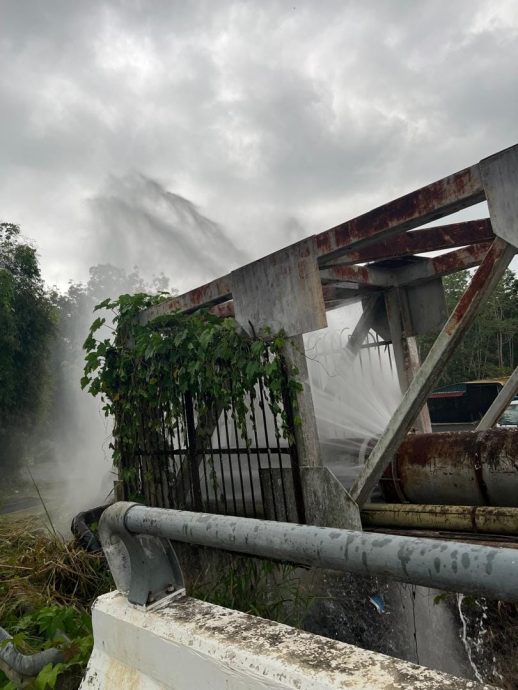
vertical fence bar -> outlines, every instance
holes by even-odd
[[[193,402],[190,393],[184,395],[185,412],[188,442],[187,456],[189,475],[193,501],[193,506],[195,510],[202,510],[202,497],[199,473],[198,459],[196,450],[196,435]]]

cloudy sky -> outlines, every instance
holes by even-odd
[[[46,280],[64,286],[68,279],[86,279],[89,265],[109,261],[128,269],[137,263],[146,274],[165,270],[174,286],[184,289],[309,234],[319,231],[419,186],[450,173],[518,141],[518,3],[514,0],[290,0],[194,1],[0,0],[0,218],[17,222],[38,246]]]

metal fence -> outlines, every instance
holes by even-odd
[[[264,518],[281,521],[304,522],[304,512],[298,467],[297,450],[294,442],[283,438],[280,421],[271,411],[268,405],[268,390],[261,380],[245,401],[248,408],[246,435],[239,431],[234,408],[222,410],[217,408],[217,403],[202,406],[207,411],[201,418],[196,400],[186,394],[183,399],[183,410],[175,415],[168,405],[140,411],[138,442],[132,445],[119,441],[121,452],[121,476],[125,498],[143,500],[149,505],[222,514]],[[290,403],[285,402],[290,437],[293,429],[293,415]]]

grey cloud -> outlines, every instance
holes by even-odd
[[[194,204],[185,198],[167,190],[157,181],[140,174],[132,174],[122,178],[111,178],[104,193],[90,200],[93,221],[92,226],[93,239],[90,260],[93,265],[107,260],[129,271],[137,263],[143,275],[148,279],[162,272],[170,278],[173,287],[185,289],[223,274],[227,270],[246,262],[247,256],[228,237],[222,227],[202,214]]]
[[[23,221],[25,233],[37,238],[48,277],[61,281],[85,276],[84,256],[95,257],[95,246],[112,247],[122,231],[122,205],[114,222],[106,211],[106,178],[125,180],[130,171],[140,171],[145,179],[161,180],[165,188],[192,200],[227,228],[226,240],[220,238],[200,264],[197,275],[226,272],[238,256],[228,246],[245,247],[252,257],[271,251],[304,234],[324,228],[475,161],[518,140],[516,66],[518,59],[518,9],[515,3],[466,0],[419,3],[409,0],[298,2],[143,2],[136,0],[77,3],[60,0],[35,3],[24,0],[8,0],[2,4],[0,95],[0,203],[13,219]],[[174,239],[179,255],[190,255],[192,243],[177,224]],[[144,256],[135,237],[124,259],[135,264]],[[159,217],[167,233],[179,210],[164,208]],[[51,233],[65,230],[79,239],[61,247]],[[183,283],[191,280],[195,260],[178,267]],[[143,227],[147,207],[137,209],[133,198],[131,212]],[[102,226],[112,237],[102,241],[96,229]],[[78,257],[76,246],[90,247]]]

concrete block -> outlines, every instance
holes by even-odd
[[[290,627],[185,597],[162,611],[144,612],[131,606],[122,594],[114,592],[98,598],[93,611],[94,649],[81,690],[121,688],[136,690],[257,690],[275,689],[320,690],[386,690],[390,688],[401,690],[482,690],[485,686],[420,667],[416,665],[298,630]]]

